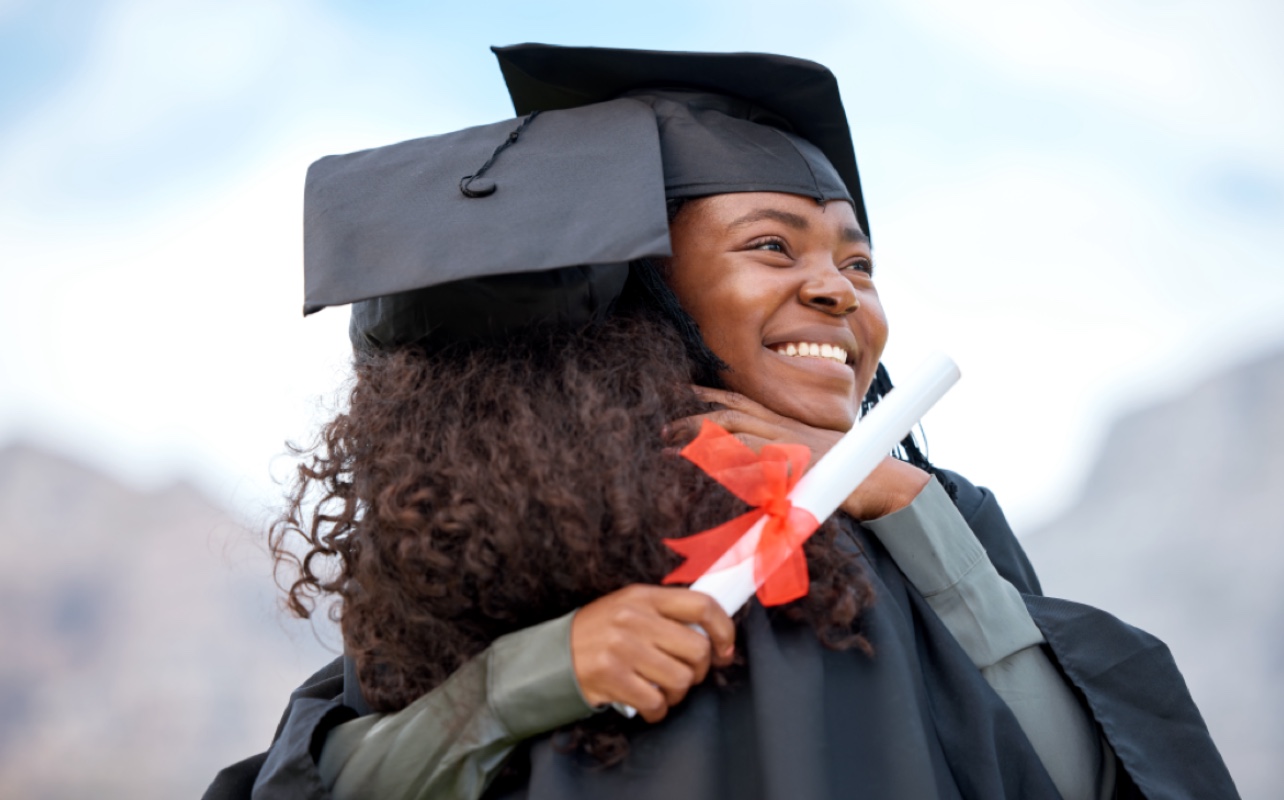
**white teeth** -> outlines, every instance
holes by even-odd
[[[781,344],[773,347],[775,351],[787,356],[800,356],[824,358],[845,364],[849,353],[843,348],[835,345],[804,342]]]

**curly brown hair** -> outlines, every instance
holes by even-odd
[[[432,352],[416,347],[358,357],[348,407],[325,426],[315,446],[304,451],[286,513],[272,528],[268,539],[293,612],[307,618],[322,597],[336,598],[347,653],[355,659],[362,693],[376,711],[396,711],[431,689],[503,634],[549,620],[632,583],[657,583],[680,560],[660,540],[704,530],[744,511],[743,504],[667,448],[660,431],[667,421],[708,410],[689,388],[694,370],[688,344],[671,325],[642,313],[623,313],[585,332],[544,330]],[[871,589],[850,552],[835,546],[841,528],[831,520],[807,543],[811,594],[779,612],[809,623],[828,647],[869,649],[857,623],[861,610],[873,601]],[[606,714],[575,725],[569,741],[606,764],[624,757],[628,726]]]

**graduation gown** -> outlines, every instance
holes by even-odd
[[[701,684],[662,723],[632,735],[628,759],[607,770],[586,758],[557,751],[549,735],[534,738],[516,757],[530,759],[529,779],[517,785],[500,780],[485,796],[497,798],[787,798],[1058,798],[1057,791],[1015,718],[875,537],[853,524],[851,542],[859,548],[878,600],[861,616],[862,629],[876,651],[874,656],[825,650],[808,626],[790,623],[754,604],[744,622],[740,640],[749,661],[749,680],[728,690]],[[1155,638],[1100,611],[1068,601],[1042,597],[1036,576],[990,493],[948,473],[958,488],[957,506],[1001,575],[1019,589],[1053,660],[1080,693],[1118,758],[1116,798],[1237,798],[1232,781],[1166,647]],[[252,797],[262,800],[329,797],[316,769],[316,758],[328,729],[357,715],[351,693],[345,706],[343,663],[337,659],[294,693],[270,751],[222,770],[205,796],[209,800]]]

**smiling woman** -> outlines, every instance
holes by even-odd
[[[858,225],[851,204],[837,199],[822,205],[806,197],[775,193],[740,193],[717,195],[689,202],[671,223],[674,254],[665,279],[699,327],[711,350],[730,367],[723,379],[728,388],[755,399],[773,412],[827,430],[846,431],[855,423],[863,397],[871,383],[887,338],[887,324],[873,281],[873,262],[869,241]]]
[[[888,457],[806,544],[807,594],[772,609],[753,602],[734,620],[702,593],[657,584],[678,560],[661,541],[725,523],[742,504],[671,451],[713,420],[754,449],[803,444],[819,459],[891,385],[879,363],[889,330],[874,284],[869,228],[844,115],[832,74],[817,64],[778,56],[663,53],[522,45],[496,51],[521,119],[318,161],[309,172],[306,214],[307,310],[351,302],[357,377],[348,409],[328,424],[302,465],[289,509],[270,535],[293,610],[307,617],[318,596],[338,599],[346,652],[294,695],[271,750],[221,772],[206,797],[723,798],[985,798],[1234,797],[1234,788],[1162,643],[1096,610],[1045,597],[992,494],[930,464],[908,443],[909,461]],[[612,703],[639,709],[634,721],[603,710]]]

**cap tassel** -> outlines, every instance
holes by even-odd
[[[501,152],[511,145],[515,143],[520,135],[541,111],[537,110],[529,114],[523,121],[494,151],[490,157],[474,174],[468,175],[461,179],[459,186],[461,193],[470,198],[479,198],[489,196],[497,190],[497,185],[491,180],[478,181],[494,163]]]

